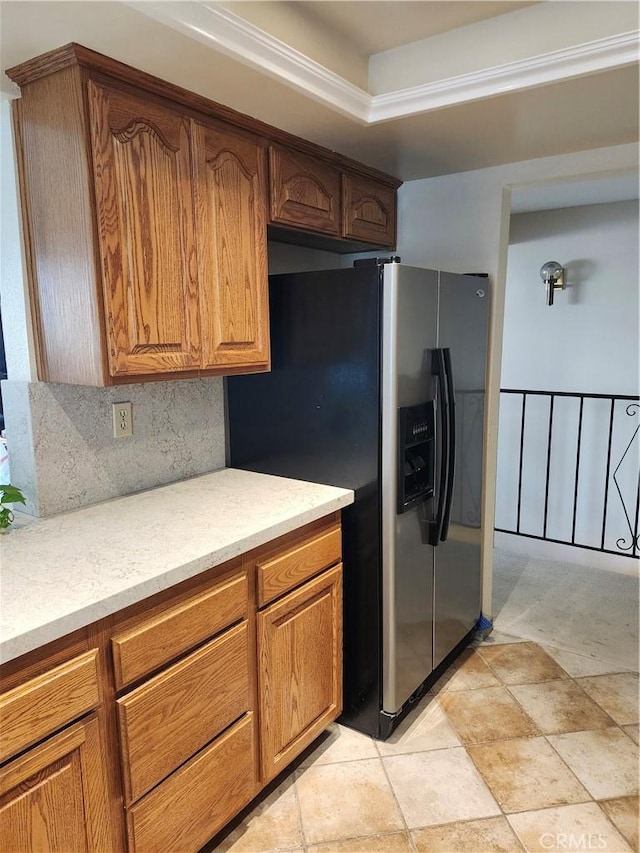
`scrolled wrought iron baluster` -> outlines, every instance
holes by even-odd
[[[640,535],[638,532],[638,502],[640,498],[636,497],[635,530],[632,523],[616,476],[640,430],[640,424],[638,424],[613,474],[613,479],[623,510],[629,530],[630,540],[628,546],[626,543],[626,537],[621,537],[616,540],[616,547],[621,551],[629,552],[640,547]],[[631,417],[640,410],[640,403],[631,403],[626,408],[626,414]],[[639,481],[639,491],[640,489],[640,479]]]

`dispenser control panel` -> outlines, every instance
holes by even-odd
[[[434,486],[434,469],[435,447],[434,424],[434,405],[432,401],[398,409],[398,455],[397,512],[403,513],[413,506],[433,496]]]

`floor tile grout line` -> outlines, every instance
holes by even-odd
[[[551,650],[562,652],[584,659],[586,661],[596,662],[608,666],[620,665],[604,659],[582,654],[574,650],[542,643],[538,643],[556,662],[560,667],[565,668],[555,658]],[[572,678],[582,677],[596,677],[620,674],[631,674],[638,675],[638,670],[630,669],[625,667],[621,670],[612,669],[605,672],[595,673],[591,675],[576,676],[569,673]]]
[[[416,850],[412,835],[399,801],[397,797],[395,789],[392,783],[386,768],[384,758],[380,753],[378,748],[378,744],[376,742],[376,747],[379,753],[379,758],[383,772],[397,808],[403,823],[412,851]]]
[[[593,732],[609,731],[612,727],[620,729],[622,734],[628,737],[626,733],[622,731],[620,726],[615,725],[601,729],[592,729],[561,733],[544,736],[551,747],[554,750],[561,760],[576,777],[580,783],[588,792],[593,801],[598,803],[600,801],[588,788],[585,782],[582,781],[572,769],[553,743],[548,739],[551,737],[557,737],[563,735],[587,734]],[[604,800],[613,799],[617,799],[622,796],[634,796],[634,794],[622,794],[613,797],[601,798]],[[640,791],[635,792],[640,795]]]
[[[482,743],[488,743],[506,740],[511,740],[520,739],[524,737],[534,737],[542,733],[535,722],[525,710],[520,705],[514,697],[512,697],[520,709],[531,723],[537,734],[529,735],[519,735],[511,737],[502,737],[494,738],[484,741],[480,741],[466,742],[458,729],[457,729],[453,720],[449,715],[445,707],[443,708],[448,720],[454,731],[461,741],[462,746],[466,749],[467,746]],[[500,685],[500,687],[506,689],[506,685]],[[456,691],[459,693],[466,692],[464,691]],[[485,688],[488,689],[496,689],[494,688]],[[506,691],[510,694],[510,691]]]
[[[568,764],[564,758],[549,739],[549,737],[545,735],[544,737],[547,742],[552,749],[569,771],[578,781],[587,792],[592,800],[595,802],[595,799],[592,793],[572,769]]]
[[[568,679],[558,679],[542,682],[534,682],[527,684],[522,684],[504,685],[509,693],[525,713],[527,713],[525,708],[511,689],[513,687],[520,687],[535,686],[539,684],[548,684],[556,682],[559,683],[564,683],[568,680],[573,682],[578,689],[591,701],[595,704],[598,708],[611,722],[611,726],[603,726],[597,728],[609,728],[617,724],[604,708],[598,703],[582,688],[577,684],[573,678],[569,676]],[[556,734],[571,733],[568,731],[566,732],[549,732],[548,734]],[[532,718],[532,722],[537,726],[537,724]],[[586,732],[592,729],[585,729]],[[546,734],[541,730],[541,734]],[[582,729],[577,730],[582,732]]]
[[[299,798],[297,785],[298,779],[298,775],[301,769],[298,765],[293,770],[293,784],[294,796],[296,804],[300,837],[301,837],[303,850],[307,850],[307,844],[302,813],[302,809]]]
[[[505,817],[511,814],[517,814],[529,811],[538,810],[529,808],[511,811],[507,811],[504,806],[500,803],[489,782],[486,778],[481,769],[474,760],[473,755],[468,752],[470,758],[476,768],[490,789],[494,797],[498,803]],[[579,801],[575,804],[592,801],[593,797],[586,787],[566,763],[559,755],[561,762],[567,769],[587,795],[588,799],[583,801]],[[556,808],[566,804],[562,803],[541,807],[544,808]],[[485,742],[488,746],[492,743],[499,743],[508,742],[506,740],[493,742]],[[548,745],[553,749],[554,753],[558,754],[551,744]],[[547,741],[546,737],[541,736],[543,740]],[[517,738],[521,740],[525,738]]]
[[[592,799],[591,802],[596,806],[597,806],[600,812],[604,817],[607,823],[611,825],[615,832],[620,835],[631,848],[631,844],[626,837],[621,831],[613,822],[609,817],[601,806],[599,800]],[[551,806],[533,810],[537,812],[554,810],[559,808],[559,806]],[[566,804],[565,807],[584,805],[586,803],[576,803],[574,804]],[[517,830],[509,820],[509,822],[517,835]],[[519,812],[517,813],[510,813],[513,814],[522,814],[526,812]],[[509,813],[505,816],[509,819]]]

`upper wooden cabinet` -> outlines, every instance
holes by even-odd
[[[270,214],[272,222],[306,229],[336,236],[341,233],[340,203],[341,176],[339,170],[315,158],[271,145],[269,153],[270,177]]]
[[[368,241],[392,248],[396,246],[396,193],[394,189],[379,182],[357,176],[345,175],[343,179],[343,237]]]
[[[40,379],[101,386],[146,379],[268,370],[270,365],[266,214],[266,144],[259,137],[249,138],[221,123],[197,121],[187,108],[74,66],[24,84],[18,114],[18,136],[22,143],[22,182],[31,252],[32,284],[40,350]]]
[[[271,146],[269,153],[270,181],[270,220],[272,224],[339,238],[330,245],[334,250],[345,251],[378,247],[394,249],[396,242],[396,198],[397,182],[388,183],[376,177],[362,175],[346,166],[337,164],[333,165],[322,159],[278,146]]]
[[[194,122],[193,129],[197,234],[202,328],[203,367],[232,367],[269,364],[266,220],[266,171],[265,152],[261,141],[208,124]]]
[[[306,245],[314,237],[336,252],[395,246],[395,194],[400,181],[73,43],[6,71],[22,90],[14,111],[28,265],[40,380],[103,386],[134,381],[262,371],[270,369],[267,262],[267,226],[285,231],[286,240]]]
[[[89,81],[89,101],[98,233],[110,375],[115,377],[198,369],[201,363],[198,272],[191,163],[189,118],[168,107]]]

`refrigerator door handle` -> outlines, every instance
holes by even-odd
[[[445,508],[446,504],[450,463],[450,430],[449,417],[448,384],[446,376],[445,350],[440,348],[432,350],[431,375],[436,377],[437,387],[437,407],[439,415],[440,449],[439,480],[437,495],[437,504],[434,508],[434,516],[429,525],[429,544],[436,546],[442,539]]]
[[[448,534],[453,496],[455,469],[456,441],[455,402],[455,395],[450,350],[449,348],[443,348],[443,358],[447,400],[447,420],[448,442],[447,476],[442,525],[440,535],[440,541],[446,541]]]

